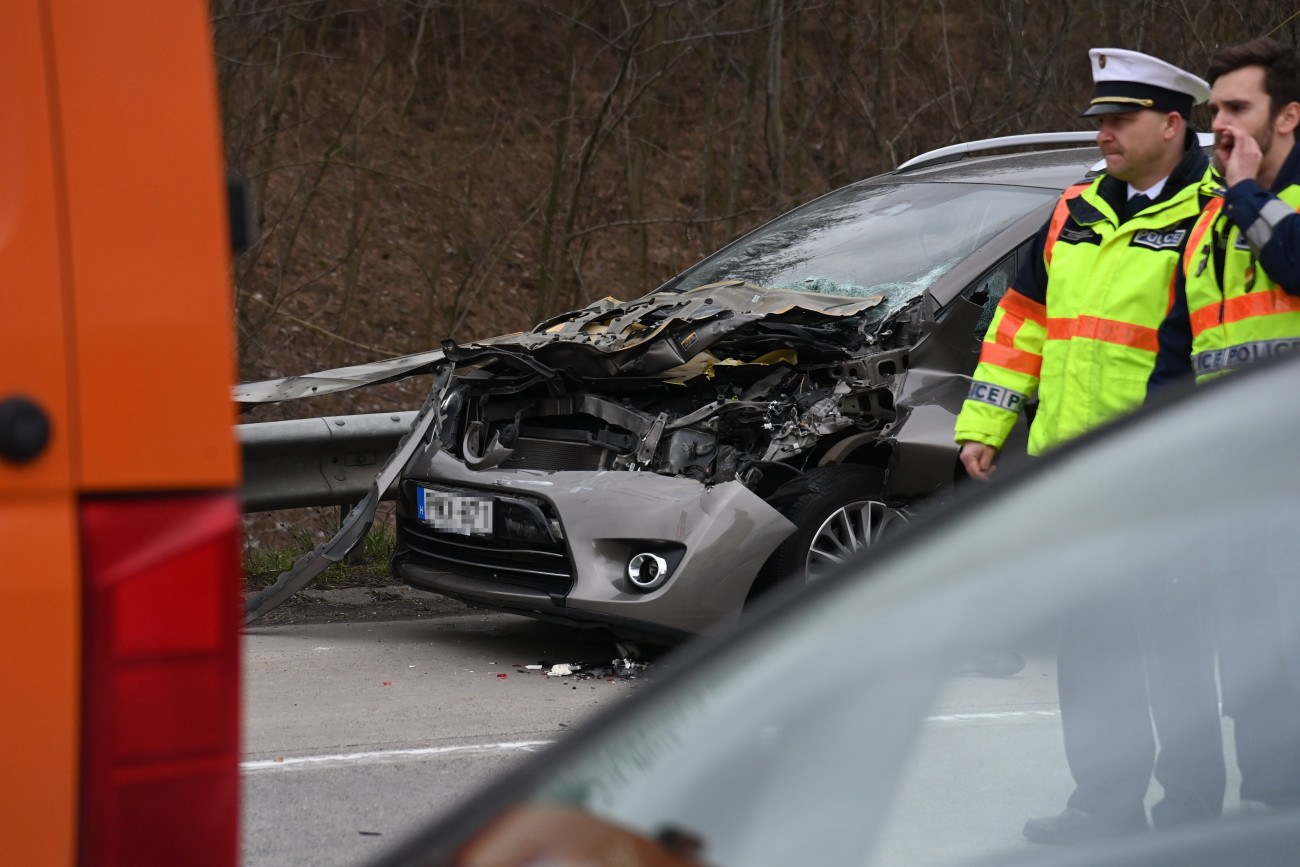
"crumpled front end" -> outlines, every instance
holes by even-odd
[[[768,289],[734,281],[678,293],[662,293],[624,304],[609,299],[543,324],[533,331],[468,345],[444,344],[443,353],[456,372],[440,395],[438,422],[422,452],[407,465],[399,494],[397,575],[412,584],[475,602],[543,617],[644,626],[671,633],[691,633],[737,618],[767,558],[796,529],[780,509],[799,494],[802,473],[821,464],[842,462],[898,427],[897,390],[905,378],[908,348],[922,335],[923,307],[887,310],[881,300]]]

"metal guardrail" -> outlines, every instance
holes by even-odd
[[[243,453],[243,499],[246,513],[289,508],[350,505],[362,499],[375,481],[376,474],[410,428],[417,413],[413,411],[366,414],[235,425]]]
[[[348,484],[348,456],[353,456],[352,465],[365,468],[371,477],[364,493],[341,520],[339,531],[329,540],[297,560],[292,568],[280,574],[272,585],[247,596],[245,600],[245,625],[252,623],[302,589],[332,564],[344,559],[361,544],[371,526],[381,499],[387,498],[401,472],[424,440],[436,417],[438,406],[435,396],[441,396],[451,375],[451,368],[443,368],[436,377],[433,391],[419,412],[411,413],[397,441],[378,466],[357,461],[358,457],[368,461],[377,453],[356,451],[359,446],[375,444],[383,448],[394,426],[402,425],[402,413],[306,420],[309,424],[302,429],[306,436],[285,432],[284,422],[277,428],[254,431],[247,436],[252,440],[262,439],[265,451],[274,452],[293,442],[306,457],[319,459],[325,479],[324,489],[336,496],[340,487]],[[319,429],[311,430],[313,420],[326,422],[324,435]],[[304,478],[299,483],[309,489],[316,485]],[[348,427],[350,422],[355,423],[347,434],[335,435]],[[301,490],[295,496],[299,497],[312,492]]]

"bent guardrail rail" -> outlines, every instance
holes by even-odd
[[[240,383],[232,387],[232,401],[247,407],[336,393],[357,388],[397,381],[419,375],[433,373],[445,356],[442,350],[431,351],[358,365],[275,379]]]
[[[313,580],[331,564],[343,559],[367,534],[381,499],[385,498],[405,466],[431,428],[436,429],[438,401],[451,373],[451,367],[445,367],[438,375],[433,389],[419,413],[398,413],[394,416],[409,416],[394,449],[379,466],[376,473],[372,464],[363,467],[370,475],[364,494],[343,520],[335,536],[298,560],[291,569],[281,574],[273,585],[247,597],[245,601],[245,625],[250,624],[286,600]],[[303,428],[303,442],[323,447],[328,455],[331,444],[340,445],[347,437],[333,438],[328,428],[347,429],[347,424],[334,424],[340,419],[353,419],[357,417],[337,417],[333,419],[310,419],[306,422],[327,421],[326,432],[323,441],[318,427],[310,424]],[[299,434],[285,434],[281,428],[279,433],[268,433],[265,439],[284,447]],[[295,475],[305,492],[315,490],[316,480],[305,481],[310,474],[300,472]],[[398,424],[389,417],[387,425]],[[355,430],[366,428],[362,423]]]

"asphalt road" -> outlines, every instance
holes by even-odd
[[[247,630],[244,643],[245,699],[243,846],[247,866],[363,864],[434,818],[453,803],[558,736],[590,714],[637,689],[636,682],[549,677],[517,667],[540,662],[610,662],[615,652],[612,644],[576,630],[503,614],[480,613],[433,619],[258,627]]]

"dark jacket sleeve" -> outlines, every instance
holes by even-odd
[[[1027,256],[1019,265],[1013,286],[1019,293],[1040,304],[1046,304],[1048,278],[1045,260],[1045,249],[1051,221],[1047,221],[1034,237]]]
[[[1148,382],[1147,402],[1173,384],[1187,380],[1193,373],[1191,354],[1193,340],[1186,291],[1185,273],[1180,266],[1175,274],[1173,302],[1170,309],[1157,331],[1159,347],[1154,368]]]
[[[1224,193],[1225,213],[1239,228],[1256,254],[1257,260],[1269,277],[1289,294],[1300,296],[1300,214],[1276,196],[1260,187],[1253,179],[1246,179],[1232,186]],[[1257,245],[1257,239],[1265,239]]]

